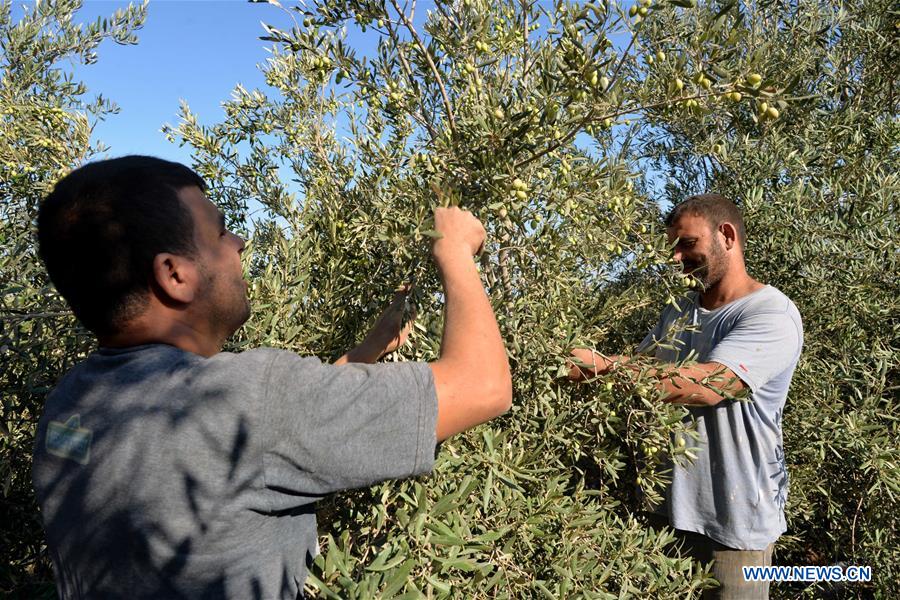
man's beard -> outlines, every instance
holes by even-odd
[[[202,293],[208,302],[209,312],[209,323],[216,330],[220,330],[226,339],[246,322],[250,315],[250,307],[243,279],[228,281],[222,278],[220,274],[214,274],[203,265],[200,270],[205,284]]]
[[[709,255],[706,256],[704,262],[700,264],[689,262],[685,264],[686,270],[691,270],[690,274],[702,284],[704,289],[709,289],[719,283],[724,276],[727,270],[727,258],[724,249],[717,240],[713,240]]]

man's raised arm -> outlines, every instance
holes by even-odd
[[[435,229],[443,236],[433,244],[432,253],[441,277],[446,300],[445,319],[440,358],[429,365],[433,371],[438,401],[436,433],[439,441],[500,415],[510,408],[512,400],[512,384],[508,358],[491,305],[486,295],[473,258],[480,251],[485,239],[485,232],[481,223],[470,213],[455,207],[435,209]]]

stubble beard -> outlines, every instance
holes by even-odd
[[[211,330],[222,333],[223,339],[227,339],[247,321],[250,315],[250,306],[245,284],[242,278],[236,278],[232,281],[224,279],[221,274],[212,272],[203,265],[200,270],[204,281],[204,288],[202,292],[206,298],[209,306],[208,313]]]
[[[700,267],[701,273],[694,273],[693,276],[700,281],[703,286],[707,290],[719,284],[726,273],[727,269],[727,256],[724,249],[718,241],[714,239],[709,254],[706,259],[705,264]]]

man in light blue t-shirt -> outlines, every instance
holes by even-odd
[[[713,561],[713,573],[722,585],[704,596],[716,598],[768,598],[768,583],[743,581],[742,565],[770,565],[773,543],[786,529],[784,512],[788,483],[782,437],[782,416],[790,381],[800,355],[803,337],[801,317],[793,303],[777,289],[754,280],[746,271],[743,253],[746,236],[741,213],[733,203],[716,193],[691,197],[674,208],[666,220],[668,238],[675,243],[675,257],[702,288],[664,309],[658,323],[637,348],[637,353],[650,354],[666,365],[653,372],[668,401],[687,405],[699,433],[697,459],[691,463],[674,465],[664,504],[656,509],[678,533],[692,557],[703,562]],[[604,356],[592,350],[575,349],[574,358],[591,368],[573,366],[569,376],[580,381],[628,364],[628,356]],[[731,398],[747,389],[750,401]]]

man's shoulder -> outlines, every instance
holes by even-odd
[[[802,345],[804,333],[802,318],[797,308],[787,295],[773,285],[766,285],[728,305],[718,316],[719,322],[718,335],[723,336],[736,328],[746,326],[753,335],[763,335],[784,341],[790,338]],[[789,337],[792,332],[797,337]]]
[[[304,356],[291,351],[269,347],[259,347],[236,352],[221,352],[208,359],[209,366],[230,370],[262,369],[268,372],[274,369],[308,369],[317,367],[323,364],[321,360],[314,356]]]
[[[232,352],[233,351],[224,351],[210,357],[207,362],[213,365],[220,365],[230,367],[241,365],[253,366],[251,365],[267,366],[283,356],[291,355],[293,354],[287,351],[269,347],[259,347]]]
[[[247,385],[260,387],[275,368],[301,372],[321,364],[315,357],[304,357],[289,351],[268,347],[261,347],[235,352],[220,352],[208,358],[164,344],[148,345],[114,349],[102,348],[96,350],[62,376],[48,396],[44,412],[50,412],[60,401],[67,408],[77,400],[88,398],[99,390],[109,393],[129,392],[136,402],[162,388],[176,387],[180,389],[203,386],[208,382],[240,387]]]
[[[222,351],[210,357],[205,357],[165,344],[149,344],[147,345],[116,349],[101,348],[97,350],[63,376],[59,383],[81,376],[102,376],[121,370],[135,375],[128,379],[151,378],[155,375],[175,375],[179,373],[210,373],[238,375],[248,371],[268,370],[275,361],[285,365],[310,364],[320,363],[315,357],[304,357],[289,351],[270,347],[260,347],[238,351]]]
[[[746,296],[740,308],[743,314],[773,313],[786,314],[800,323],[800,315],[796,306],[790,298],[780,290],[774,286],[770,285],[762,285],[764,286]]]

